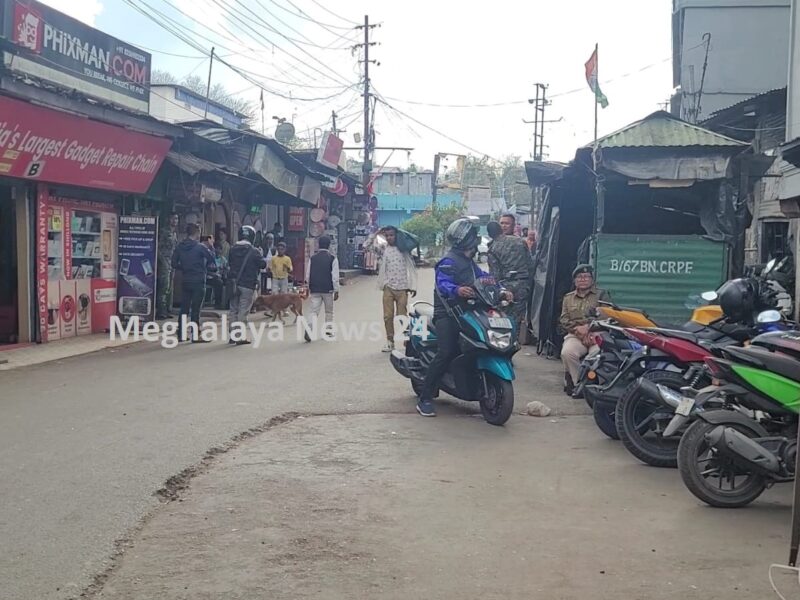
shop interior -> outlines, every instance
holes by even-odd
[[[0,344],[12,344],[17,343],[19,336],[18,301],[18,271],[16,229],[16,215],[15,204],[10,186],[0,185]]]

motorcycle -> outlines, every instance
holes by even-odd
[[[479,402],[483,418],[492,425],[503,425],[513,413],[514,397],[513,382],[515,375],[511,359],[519,349],[514,321],[501,310],[509,304],[503,297],[503,288],[497,283],[476,280],[472,285],[476,297],[465,301],[466,307],[441,297],[448,314],[456,319],[460,329],[459,342],[460,354],[453,359],[439,383],[439,389],[461,400]],[[433,306],[425,302],[417,302],[412,306],[404,353],[394,349],[390,356],[391,363],[397,372],[410,380],[415,393],[419,395],[426,372],[437,352],[436,332],[432,322]]]
[[[614,335],[595,335],[595,342],[601,351],[583,361],[582,368],[582,391],[588,403],[592,406],[594,419],[601,431],[613,439],[620,439],[616,415],[618,403],[629,392],[631,384],[647,372],[668,372],[674,384],[688,366],[667,349],[652,346],[652,336],[647,331],[674,331],[658,329],[654,326],[648,329],[612,325],[607,322],[594,322],[593,329],[613,330]],[[730,339],[728,334],[734,330],[719,318],[711,320],[710,315],[721,315],[721,310],[716,305],[694,310],[693,319],[684,325],[685,333],[693,339],[705,339],[718,343]],[[675,336],[682,332],[675,329]],[[628,312],[624,316],[636,313]],[[687,385],[681,380],[680,385]]]
[[[678,435],[682,432],[686,416],[675,411],[681,401],[676,401],[676,395],[695,397],[698,393],[702,406],[710,395],[701,393],[711,381],[704,363],[714,355],[718,355],[727,348],[745,343],[755,336],[770,331],[790,329],[793,325],[784,321],[782,315],[777,311],[779,294],[768,276],[786,262],[777,263],[773,259],[759,278],[743,278],[726,282],[719,291],[727,311],[726,317],[717,328],[723,335],[719,337],[708,336],[706,331],[698,337],[683,331],[653,330],[629,331],[641,344],[664,351],[673,356],[675,366],[680,366],[680,374],[652,370],[641,375],[629,388],[617,404],[615,418],[620,439],[632,454],[647,464],[662,467],[677,467]]]
[[[798,445],[797,439],[798,417],[800,410],[800,331],[769,333],[756,337],[747,348],[727,348],[723,353],[724,357],[708,360],[709,371],[718,382],[718,398],[721,408],[697,411],[695,419],[681,438],[678,450],[678,463],[682,479],[687,487],[696,497],[712,506],[729,508],[745,506],[755,500],[767,488],[776,483],[793,481],[796,473]]]

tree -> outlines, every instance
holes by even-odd
[[[151,84],[177,84],[178,82],[177,78],[172,74],[166,71],[160,70],[153,70],[151,73]]]
[[[424,212],[416,215],[401,225],[401,228],[417,236],[420,240],[421,246],[433,247],[438,245],[443,241],[445,232],[448,226],[456,219],[462,216],[462,210],[460,206],[455,205],[441,206],[443,205],[429,206]]]

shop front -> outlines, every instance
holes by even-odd
[[[172,142],[166,138],[141,133],[0,95],[0,178],[0,232],[3,236],[0,264],[0,278],[11,286],[0,285],[0,342],[29,341],[47,341],[108,330],[110,317],[117,312],[118,243],[119,217],[124,202],[147,192]],[[142,282],[150,291],[155,286]]]

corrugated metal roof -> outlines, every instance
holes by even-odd
[[[652,148],[679,147],[746,147],[747,144],[734,139],[684,121],[664,111],[658,111],[648,116],[598,140],[599,147],[604,149],[613,148],[648,147]]]
[[[167,155],[167,160],[178,168],[191,175],[195,175],[200,172],[221,172],[227,174],[236,174],[226,169],[225,165],[220,165],[197,157],[191,154],[171,151]]]
[[[723,113],[736,110],[749,104],[766,101],[770,100],[773,97],[785,96],[787,91],[787,86],[772,89],[759,94],[755,94],[747,99],[739,101],[733,104],[715,111],[710,114],[703,122],[707,122],[712,120]]]

